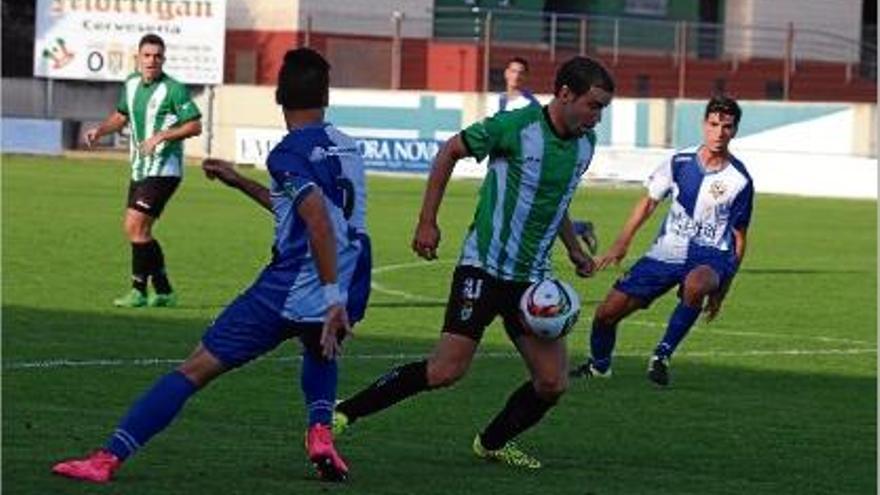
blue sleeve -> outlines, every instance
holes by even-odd
[[[268,164],[269,171],[278,187],[280,193],[286,195],[293,203],[294,208],[297,208],[304,198],[313,190],[318,187],[311,164],[303,157],[296,154],[285,153],[269,157]]]
[[[731,211],[731,226],[736,230],[744,230],[748,228],[751,220],[754,194],[753,184],[750,180],[745,188],[739,193],[734,201]]]
[[[541,106],[540,102],[537,99],[530,91],[523,91],[524,96],[530,101],[532,105],[535,105],[539,107]]]

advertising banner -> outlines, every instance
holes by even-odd
[[[428,172],[431,164],[442,142],[434,139],[414,139],[353,136],[364,160],[367,169],[397,172]],[[264,168],[269,151],[285,136],[284,130],[265,128],[237,128],[235,132],[236,153],[235,162],[253,164],[259,168]]]
[[[136,56],[139,40],[144,34],[153,33],[162,37],[166,45],[165,72],[184,83],[191,84],[218,84],[223,82],[226,0],[37,0],[34,63],[34,76],[47,78],[116,81],[120,81],[136,69]]]

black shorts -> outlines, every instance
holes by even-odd
[[[127,203],[127,207],[138,211],[155,218],[159,217],[170,199],[178,187],[181,181],[181,177],[148,177],[140,181],[134,181],[130,182]]]
[[[526,330],[519,316],[519,303],[522,295],[531,284],[527,282],[518,282],[501,280],[492,276],[480,268],[469,266],[457,266],[454,273],[446,308],[444,332],[461,335],[479,342],[486,328],[498,315],[502,317],[505,329],[510,339],[514,340],[523,334]]]

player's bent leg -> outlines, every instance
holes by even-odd
[[[155,219],[147,213],[132,208],[128,208],[125,214],[123,227],[128,240],[133,243],[146,243],[153,240],[151,230]]]
[[[516,338],[515,343],[530,372],[531,380],[520,386],[510,397],[504,407],[485,429],[474,441],[473,448],[476,455],[486,459],[500,461],[516,467],[541,468],[540,461],[525,452],[512,440],[524,431],[538,423],[550,409],[554,407],[567,388],[568,381],[567,372],[568,365],[565,341],[561,340],[549,342],[528,334],[523,334]]]
[[[132,259],[132,288],[120,297],[114,299],[113,303],[115,307],[132,308],[148,306],[147,286],[151,268],[151,261],[148,246],[152,239],[150,235],[153,218],[142,212],[129,207],[125,214],[123,226],[126,236],[131,243]]]
[[[160,378],[152,387],[134,403],[106,443],[104,447],[83,458],[66,460],[58,463],[52,467],[52,473],[79,480],[100,483],[109,482],[125,460],[134,454],[154,436],[166,428],[178,414],[187,400],[214,378],[222,374],[225,369],[220,362],[205,349],[200,344],[194,353],[177,369]]]
[[[451,385],[466,373],[478,345],[477,341],[461,335],[444,332],[430,357],[426,360],[413,362],[393,369],[353,396],[337,404],[334,415],[334,433],[341,434],[351,424],[360,418],[381,411],[405,399],[427,390]]]
[[[337,451],[333,441],[332,420],[338,377],[338,367],[335,359],[327,359],[323,356],[320,342],[321,326],[303,328],[299,334],[304,348],[300,380],[304,396],[308,419],[305,446],[308,457],[322,480],[329,481],[346,481],[349,470],[346,462]]]
[[[613,352],[616,342],[617,326],[620,321],[644,306],[643,302],[617,289],[612,288],[606,296],[605,300],[597,307],[591,325],[590,342],[590,355],[585,362],[570,371],[569,376],[573,378],[586,378],[595,377],[610,378],[612,374],[611,364]]]
[[[720,284],[720,277],[709,265],[699,265],[687,274],[682,285],[679,303],[673,311],[669,319],[665,333],[655,348],[648,364],[647,377],[650,381],[659,386],[664,387],[670,383],[670,361],[673,354],[698,319],[706,296],[719,288]]]
[[[124,227],[125,232],[132,246],[133,266],[133,279],[141,281],[139,289],[146,296],[146,286],[148,279],[152,280],[156,292],[148,296],[141,305],[152,307],[173,307],[177,305],[177,297],[172,288],[166,272],[164,254],[160,244],[152,235],[152,228],[158,218],[159,211],[146,209],[128,208],[126,212]]]
[[[449,332],[443,332],[440,340],[433,351],[427,362],[427,376],[428,388],[432,389],[451,386],[466,374],[471,364],[477,348],[478,342],[469,337]]]
[[[686,305],[693,307],[701,307],[706,296],[719,289],[721,280],[719,274],[711,267],[707,265],[699,265],[689,272],[685,278],[682,286],[681,299]]]
[[[565,393],[568,385],[567,371],[568,367],[568,360],[565,340],[547,341],[529,334],[525,334],[516,339],[516,346],[528,368],[533,386],[538,396],[547,402],[554,403]]]
[[[177,369],[183,374],[200,389],[225,372],[229,369],[223,362],[201,343],[199,343],[190,355]]]

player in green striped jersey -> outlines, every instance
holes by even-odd
[[[531,377],[512,394],[505,406],[474,440],[473,451],[480,457],[520,467],[539,468],[542,463],[513,444],[513,438],[538,422],[556,403],[567,387],[567,354],[564,340],[552,341],[542,340],[526,330],[518,314],[519,298],[531,283],[551,276],[550,251],[555,238],[560,235],[579,276],[590,276],[594,268],[593,260],[583,252],[568,216],[568,207],[577,186],[593,157],[596,141],[593,129],[612,97],[615,82],[605,68],[591,58],[575,57],[561,66],[556,75],[553,100],[545,107],[532,106],[494,115],[465,129],[446,143],[435,158],[411,248],[420,256],[429,260],[436,259],[441,234],[436,219],[448,180],[457,161],[468,156],[481,160],[488,156],[488,172],[482,186],[476,211],[453,276],[441,338],[428,359],[400,366],[337,406],[334,425],[338,433],[358,419],[384,409],[420,392],[452,385],[467,372],[486,327],[497,315],[502,317],[506,331],[527,365]]]
[[[154,34],[147,34],[139,41],[138,58],[140,72],[135,72],[126,79],[115,110],[98,126],[86,131],[84,138],[88,147],[104,135],[115,133],[129,124],[130,136],[130,157],[132,169],[124,227],[132,249],[132,289],[113,303],[118,307],[171,306],[176,305],[176,298],[165,270],[164,254],[159,243],[152,235],[152,228],[181,181],[183,168],[183,140],[201,133],[200,112],[190,97],[186,87],[163,72],[162,68],[165,61],[165,46],[162,38]],[[153,282],[155,293],[147,297],[148,280]]]

